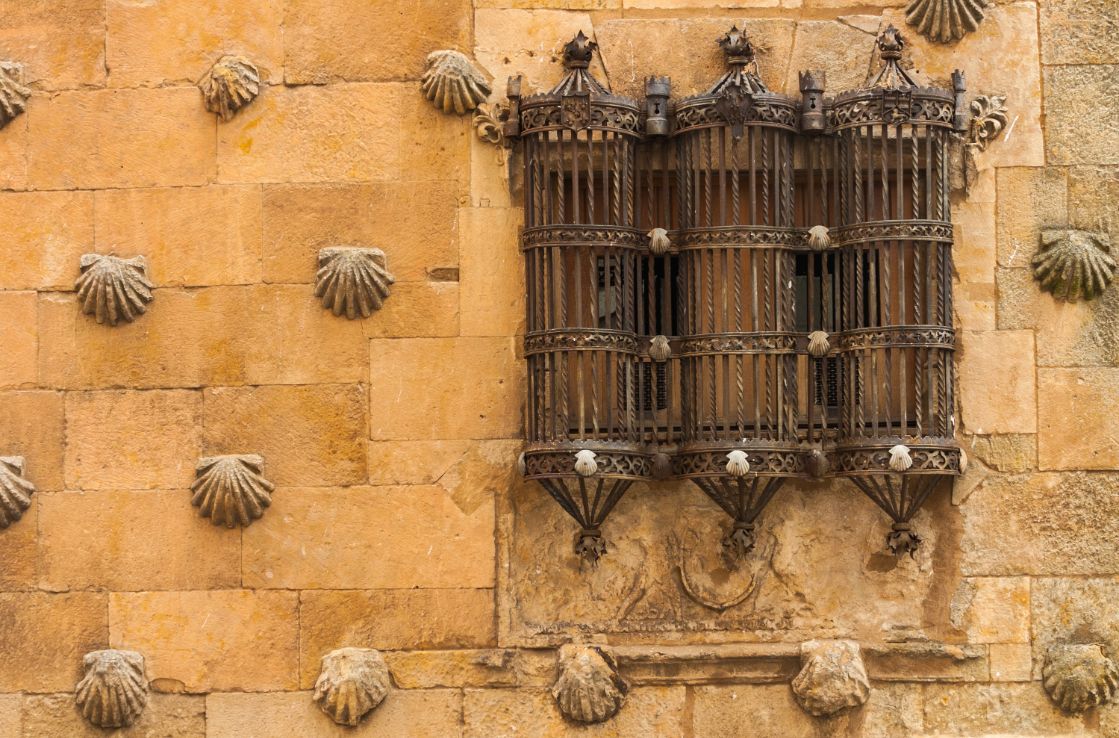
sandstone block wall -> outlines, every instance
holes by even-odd
[[[0,59],[22,63],[29,109],[0,132],[0,456],[23,456],[37,491],[23,520],[0,532],[0,736],[96,736],[72,702],[85,652],[116,647],[144,653],[153,697],[129,736],[700,736],[1119,735],[1119,706],[1068,716],[1052,705],[1040,685],[1042,657],[1052,643],[1098,642],[1119,653],[1119,287],[1090,303],[1062,304],[1039,290],[1028,269],[1044,228],[1065,226],[1105,233],[1119,245],[1119,7],[1114,0],[994,0],[978,30],[950,46],[930,43],[905,25],[905,0],[162,0],[0,0]],[[631,490],[610,519],[611,552],[596,573],[580,572],[570,552],[573,528],[554,503],[515,474],[523,417],[523,269],[516,238],[521,219],[516,156],[476,139],[469,117],[440,114],[418,92],[426,54],[445,47],[467,52],[492,76],[498,102],[508,75],[523,74],[529,92],[555,83],[560,46],[580,28],[601,44],[594,72],[623,94],[640,94],[645,75],[671,74],[676,97],[699,92],[722,68],[714,38],[741,21],[760,47],[761,74],[771,88],[795,94],[798,69],[825,68],[831,90],[860,84],[870,64],[874,35],[891,21],[906,33],[914,73],[942,85],[954,67],[966,70],[971,94],[1006,94],[1011,124],[978,159],[979,181],[954,201],[961,440],[973,463],[954,490],[941,489],[916,521],[927,543],[913,560],[881,552],[888,522],[865,497],[839,483],[788,485],[761,519],[767,532],[749,566],[728,572],[712,548],[723,518],[696,489],[681,484]],[[615,719],[579,729],[561,717],[550,694],[558,644],[587,639],[613,644],[632,691]],[[789,691],[799,641],[848,637],[862,643],[873,690],[867,705],[829,720],[806,716]],[[189,502],[199,456],[260,453],[276,490],[266,515],[244,530],[213,527]],[[310,699],[323,654],[346,645],[382,649],[396,688],[358,729],[335,727]],[[333,317],[313,295],[318,249],[338,244],[383,248],[396,281],[385,307],[362,321]],[[81,313],[74,288],[82,253],[146,256],[155,299],[137,321],[110,328]],[[224,53],[251,58],[265,79],[260,97],[227,124],[206,110],[195,84]]]

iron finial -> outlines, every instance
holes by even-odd
[[[563,47],[563,61],[565,68],[572,69],[587,68],[592,60],[594,50],[597,48],[597,43],[591,40],[580,30],[576,36]]]
[[[904,38],[898,30],[891,23],[881,34],[878,38],[876,43],[882,60],[897,60],[901,58],[901,54],[905,44]]]
[[[726,56],[728,64],[732,66],[742,66],[755,62],[755,51],[745,30],[740,30],[733,24],[731,29],[721,37],[717,41]]]

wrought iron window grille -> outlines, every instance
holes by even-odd
[[[962,456],[955,435],[948,152],[950,137],[968,128],[962,74],[953,74],[953,91],[919,86],[900,66],[903,37],[891,26],[876,40],[882,68],[861,88],[825,99],[823,74],[801,73],[799,100],[769,90],[760,78],[752,43],[735,27],[719,40],[728,70],[703,94],[672,101],[668,78],[648,77],[645,102],[611,94],[588,71],[596,45],[581,33],[564,47],[565,77],[549,92],[522,97],[520,78],[510,80],[506,136],[518,141],[523,156],[525,225],[521,237],[527,278],[525,355],[528,366],[528,406],[523,473],[541,484],[579,525],[574,550],[592,564],[607,550],[601,526],[633,482],[668,478],[689,479],[733,519],[722,545],[737,558],[752,550],[757,517],[789,477],[847,477],[893,519],[886,545],[895,553],[913,552],[921,541],[910,521],[939,480],[960,473]]]

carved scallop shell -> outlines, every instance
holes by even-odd
[[[826,331],[817,330],[808,334],[808,351],[811,356],[815,358],[823,358],[830,352],[830,346],[829,335]]]
[[[262,476],[263,458],[258,455],[225,455],[200,458],[196,468],[196,478],[191,487],[193,505],[200,508],[200,516],[209,517],[214,525],[225,525],[228,529],[238,525],[245,527],[262,516],[264,511],[271,503],[271,493],[275,486]]]
[[[0,62],[0,130],[25,111],[27,100],[31,94],[31,90],[22,84],[23,75],[22,70],[22,65],[11,62]]]
[[[614,657],[604,648],[569,644],[561,647],[559,653],[560,674],[551,691],[561,712],[569,719],[582,723],[599,723],[611,718],[622,707],[629,689],[628,684],[620,677]]]
[[[1043,289],[1053,294],[1056,299],[1069,301],[1088,300],[1095,298],[1111,284],[1116,268],[1116,262],[1110,253],[1110,240],[1108,235],[1070,229],[1047,229],[1041,232],[1039,251],[1032,260],[1034,276]]]
[[[575,455],[575,470],[580,476],[587,477],[593,476],[598,470],[598,466],[595,452],[585,449],[578,451]]]
[[[649,249],[651,253],[658,256],[667,253],[671,246],[671,242],[666,229],[662,228],[655,228],[647,233],[649,240]]]
[[[477,108],[491,93],[492,89],[485,77],[465,54],[452,50],[439,50],[428,55],[426,68],[421,78],[421,89],[426,97],[445,113],[453,112],[462,115]]]
[[[913,463],[909,447],[902,444],[898,444],[889,449],[890,458],[888,462],[890,469],[896,472],[902,472],[906,471],[912,467]]]
[[[225,56],[217,61],[198,84],[203,96],[207,110],[217,114],[222,120],[227,122],[233,118],[237,112],[249,104],[260,94],[260,72],[255,65],[245,58],[234,56]]]
[[[984,18],[985,0],[911,0],[906,9],[906,21],[930,41],[942,43],[951,43],[976,30]]]
[[[858,643],[852,641],[837,640],[833,641],[809,641],[801,645],[801,670],[792,682],[792,690],[802,709],[815,716],[825,716],[832,715],[844,709],[864,704],[870,696],[870,686]]]
[[[1053,646],[1048,650],[1043,667],[1043,684],[1052,701],[1067,713],[1076,713],[1109,702],[1114,696],[1119,685],[1119,671],[1113,661],[1108,658],[1099,644],[1063,644]]]
[[[671,355],[671,348],[667,337],[663,335],[656,335],[651,339],[648,353],[652,360],[659,363],[666,361]]]
[[[103,728],[118,728],[132,725],[145,709],[148,698],[148,684],[145,673],[143,656],[135,651],[101,650],[88,653],[84,658],[85,674],[76,687],[76,702],[82,714],[91,724]]]
[[[727,473],[735,477],[744,477],[750,470],[750,466],[746,453],[740,450],[732,450],[726,456],[727,461],[726,468]]]
[[[313,697],[323,711],[338,725],[357,726],[364,717],[384,700],[390,688],[390,672],[384,660],[378,650],[349,647],[335,650],[322,657],[320,674],[315,685]]]
[[[369,317],[374,311],[380,309],[391,292],[391,286],[396,280],[387,269],[386,257],[383,251],[377,248],[333,247],[319,250],[319,269],[316,276],[315,294],[337,316],[345,314],[348,319]]]
[[[816,225],[809,229],[807,237],[807,242],[810,248],[816,251],[823,251],[828,249],[831,245],[829,230],[826,226],[820,225]]]
[[[23,478],[24,468],[24,457],[0,457],[0,529],[5,529],[15,522],[20,520],[23,514],[30,506],[31,502],[30,498],[35,491],[35,486],[29,481]]]
[[[81,257],[80,266],[81,273],[75,284],[83,313],[94,316],[99,324],[107,322],[114,327],[120,320],[131,322],[146,311],[146,305],[153,300],[152,285],[146,274],[146,260],[142,255],[126,259],[114,255],[86,254]]]

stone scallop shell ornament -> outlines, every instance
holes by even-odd
[[[349,319],[366,318],[382,307],[385,300],[391,293],[391,286],[396,280],[388,270],[385,253],[379,248],[333,247],[321,249],[318,255],[319,267],[316,277],[315,295],[321,298],[324,305],[337,316],[345,315]]]
[[[264,509],[270,506],[274,485],[262,475],[264,459],[258,455],[225,455],[200,458],[196,468],[196,478],[191,487],[193,505],[199,507],[201,516],[210,518],[214,525],[223,525],[230,529],[239,526],[246,527],[263,515]]]
[[[0,529],[4,529],[21,519],[23,514],[31,505],[31,497],[35,491],[35,486],[23,477],[24,471],[24,457],[0,457]]]
[[[99,728],[117,728],[130,726],[139,718],[147,704],[149,687],[146,677],[143,657],[139,652],[116,650],[101,650],[88,653],[84,658],[85,674],[74,690],[78,707],[84,718]]]
[[[474,110],[487,99],[492,89],[485,77],[477,68],[470,59],[460,52],[452,50],[438,50],[428,55],[425,70],[421,78],[421,89],[426,98],[444,113],[454,113],[462,115]]]
[[[11,62],[0,62],[0,130],[26,110],[27,101],[31,94],[31,90],[22,84],[22,65]]]
[[[207,110],[216,114],[226,123],[259,95],[261,79],[258,68],[251,62],[243,57],[233,56],[224,56],[216,62],[198,84],[203,96]]]
[[[78,299],[83,313],[94,316],[98,324],[108,323],[113,327],[120,321],[131,322],[147,311],[147,306],[153,299],[152,289],[153,285],[147,278],[145,257],[139,256],[125,259],[114,255],[84,254],[80,261],[80,275],[75,283]]]
[[[839,640],[807,641],[801,645],[801,670],[793,680],[791,686],[797,701],[807,713],[820,717],[832,715],[842,710],[864,704],[870,696],[870,685],[858,644],[853,641]]]
[[[580,723],[600,723],[614,716],[624,703],[630,686],[619,675],[615,660],[608,650],[598,647],[567,644],[559,649],[559,675],[552,689],[552,693],[560,710],[567,718]]]
[[[906,21],[930,41],[947,44],[951,43],[976,30],[984,18],[985,0],[911,0],[906,9]]]
[[[1068,301],[1090,300],[1100,295],[1110,284],[1114,277],[1116,262],[1110,253],[1110,240],[1107,235],[1078,230],[1061,228],[1042,230],[1039,251],[1032,260],[1033,274],[1043,290],[1050,292],[1057,300]]]
[[[384,660],[378,650],[349,647],[335,650],[322,657],[320,674],[315,685],[313,697],[323,711],[337,724],[356,727],[364,717],[384,700],[390,688],[390,672]]]
[[[1052,647],[1047,652],[1042,671],[1043,684],[1051,699],[1065,712],[1075,714],[1111,701],[1119,687],[1119,673],[1114,662],[1106,655],[1099,644],[1060,644]]]

